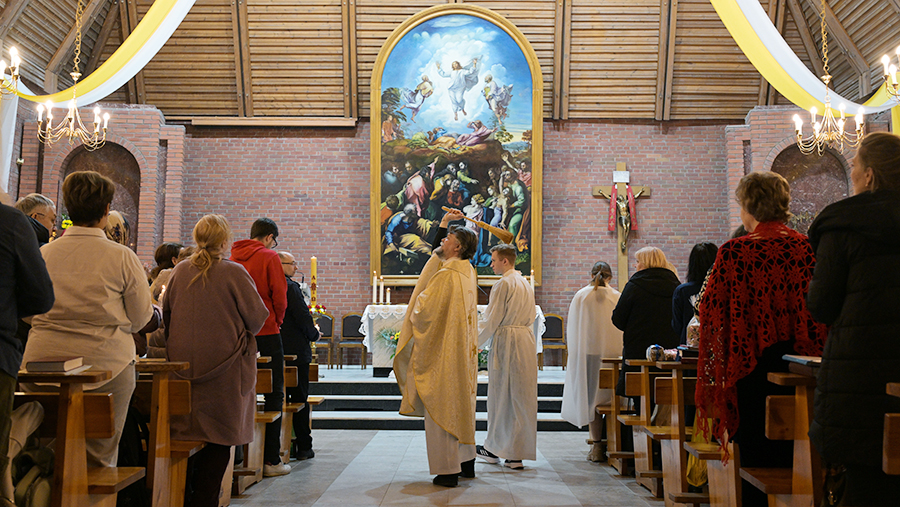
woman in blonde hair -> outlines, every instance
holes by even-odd
[[[623,342],[622,357],[626,359],[645,359],[648,346],[658,344],[665,348],[675,348],[679,343],[679,335],[674,332],[671,326],[673,293],[680,282],[673,266],[659,248],[649,247],[640,248],[635,254],[636,260],[636,271],[625,286],[621,296],[612,315],[612,323],[623,332]],[[620,375],[616,391],[621,396],[625,396],[625,371],[638,371],[638,367],[624,366],[620,371]]]
[[[194,227],[193,234],[197,249],[188,262],[182,262],[175,266],[162,302],[167,342],[167,356],[170,361],[188,361],[191,367],[178,375],[191,381],[191,414],[172,417],[173,438],[181,440],[197,440],[207,442],[207,446],[190,459],[188,497],[184,505],[217,507],[221,481],[228,464],[231,446],[246,444],[252,440],[255,408],[256,360],[257,347],[254,336],[264,325],[268,312],[256,289],[254,282],[243,266],[224,258],[232,240],[231,227],[222,215],[205,215]]]
[[[591,271],[592,282],[577,292],[570,305],[566,329],[568,357],[561,412],[563,418],[579,428],[589,424],[590,437],[593,442],[588,459],[595,462],[605,461],[605,450],[601,443],[604,431],[603,418],[595,413],[596,405],[608,405],[611,401],[611,392],[599,389],[599,373],[602,357],[618,357],[622,349],[622,332],[611,323],[612,312],[620,298],[620,292],[608,286],[612,276],[611,267],[606,262],[596,262]]]

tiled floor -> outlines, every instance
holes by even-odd
[[[458,488],[443,488],[432,485],[426,459],[424,431],[314,430],[316,458],[307,461],[291,463],[293,470],[288,476],[267,479],[247,490],[245,498],[232,499],[232,505],[251,506],[333,506],[337,507],[414,506],[609,506],[663,506],[662,501],[654,499],[631,478],[619,477],[610,466],[587,462],[586,432],[539,432],[538,437],[538,460],[526,463],[526,470],[516,471],[499,466],[476,462],[476,479],[461,479]],[[478,431],[477,441],[483,441],[485,434]]]

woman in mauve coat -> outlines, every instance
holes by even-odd
[[[897,359],[900,355],[900,272],[900,137],[886,133],[873,133],[864,138],[853,161],[850,175],[854,195],[827,207],[819,214],[809,230],[810,241],[816,253],[816,264],[808,295],[809,309],[814,319],[830,326],[816,387],[814,418],[809,435],[824,461],[838,473],[843,470],[845,490],[839,505],[894,506],[900,497],[900,476],[888,476],[882,469],[885,413],[900,413],[900,399],[886,394],[886,383],[900,381]]]
[[[220,486],[230,458],[230,446],[243,445],[252,441],[255,412],[256,358],[257,348],[254,336],[264,325],[268,312],[256,289],[254,282],[243,266],[223,258],[232,240],[231,227],[222,215],[205,215],[194,228],[193,236],[197,249],[188,262],[179,263],[174,269],[162,301],[167,343],[167,356],[170,361],[187,361],[191,368],[175,374],[191,381],[191,414],[172,417],[172,439],[204,441],[208,444],[190,459],[189,480],[194,494],[184,503],[193,507],[217,506]]]

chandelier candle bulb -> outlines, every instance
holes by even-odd
[[[44,110],[44,106],[39,104],[37,107],[38,115],[38,123],[42,122]]]
[[[104,131],[107,129],[109,120],[110,119],[110,115],[109,113],[105,113],[103,116],[104,122],[103,127]]]
[[[892,84],[896,85],[898,84],[897,75],[898,68],[894,65],[892,63],[889,68],[889,72],[892,83]]]
[[[817,108],[813,106],[810,110],[811,118],[811,124],[815,125],[816,123]]]

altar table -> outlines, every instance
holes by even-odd
[[[368,305],[363,313],[359,331],[365,336],[363,342],[367,350],[372,353],[373,376],[387,376],[392,367],[395,344],[390,343],[386,336],[400,331],[405,315],[407,305]],[[533,326],[536,342],[536,354],[540,354],[542,350],[541,337],[545,330],[545,318],[540,305],[535,305],[536,314]],[[487,305],[477,305],[479,329],[484,325],[484,315]],[[490,341],[483,348],[489,349]]]

